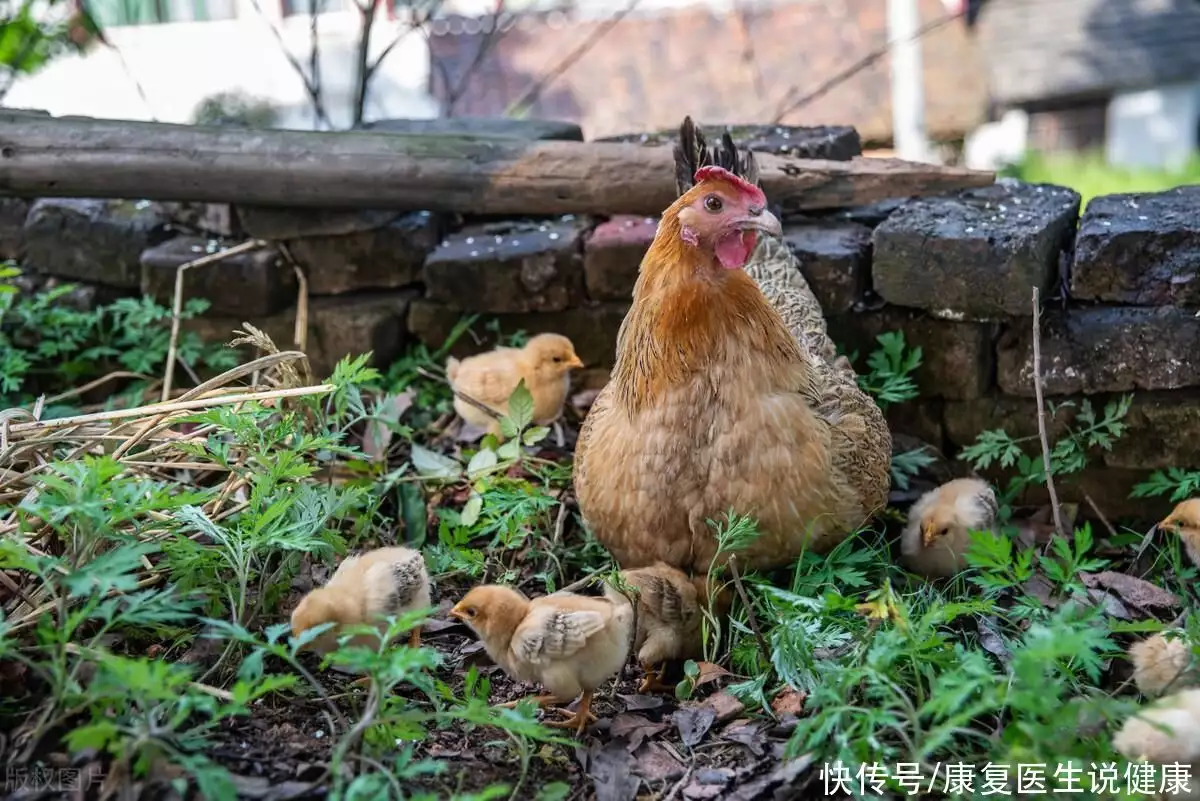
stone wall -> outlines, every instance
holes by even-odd
[[[1110,515],[1159,513],[1164,503],[1127,500],[1128,489],[1151,468],[1200,466],[1200,284],[1200,186],[1151,195],[1098,197],[1081,215],[1079,195],[1060,187],[1002,182],[939,198],[889,202],[784,220],[785,236],[828,317],[831,334],[845,351],[858,351],[860,370],[879,333],[898,329],[925,353],[918,377],[921,399],[888,410],[895,431],[920,438],[952,455],[986,429],[1003,427],[1016,436],[1037,433],[1032,371],[1031,286],[1040,286],[1044,300],[1042,359],[1047,397],[1055,403],[1089,396],[1098,407],[1119,393],[1135,391],[1127,435],[1064,491],[1069,500],[1090,493]],[[264,328],[282,346],[291,344],[300,267],[309,295],[309,352],[319,373],[326,373],[340,356],[370,349],[384,365],[416,340],[438,347],[465,312],[497,319],[501,330],[556,331],[571,337],[589,369],[579,379],[592,385],[603,383],[640,260],[655,232],[656,220],[639,217],[495,220],[415,212],[310,211],[126,201],[0,200],[0,257],[18,259],[26,270],[79,282],[92,301],[141,292],[170,304],[177,266],[250,236],[269,240],[272,247],[186,272],[185,297],[207,297],[212,309],[189,326],[215,340],[227,340],[244,319]],[[845,159],[860,152],[857,135],[848,129],[740,129],[755,149]],[[481,324],[478,337],[459,340],[458,354],[490,345]],[[579,138],[576,131],[558,129],[533,132],[530,138]],[[1057,428],[1070,423],[1069,412],[1054,420]]]

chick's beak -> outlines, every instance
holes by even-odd
[[[567,362],[568,367],[576,369],[584,368],[584,364],[577,355],[573,355]]]
[[[921,528],[922,536],[922,544],[926,547],[930,546],[936,537],[935,530],[933,524],[928,522],[923,523]]]
[[[752,212],[743,217],[739,222],[743,230],[754,230],[780,237],[782,233],[780,220],[768,210],[764,208],[756,214]]]
[[[460,605],[456,605],[448,611],[448,615],[459,620],[465,620],[466,616]]]

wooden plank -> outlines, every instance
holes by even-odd
[[[595,142],[539,141],[361,131],[327,132],[218,128],[71,117],[53,118],[0,112],[0,193],[31,197],[81,197],[220,202],[292,207],[419,209],[485,214],[623,213],[657,215],[675,199],[671,148]],[[823,161],[759,154],[760,171],[768,198],[788,211],[852,206],[889,198],[934,194],[993,183],[993,173],[890,160]]]

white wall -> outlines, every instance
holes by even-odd
[[[1108,106],[1106,156],[1111,164],[1129,167],[1176,169],[1182,167],[1197,148],[1197,135],[1200,124],[1200,82],[1194,81],[1115,95]]]
[[[239,17],[234,20],[109,27],[105,34],[118,50],[97,45],[88,55],[62,57],[37,73],[18,80],[3,102],[6,106],[44,109],[55,115],[83,115],[103,118],[188,123],[197,104],[210,94],[239,89],[282,106],[281,126],[312,129],[315,121],[302,82],[284,56],[268,22],[254,8],[250,0],[239,0]],[[413,31],[395,48],[374,77],[368,97],[366,118],[399,117],[427,118],[437,116],[437,104],[428,96],[429,56],[425,38]],[[356,11],[326,13],[319,16],[321,67],[327,110],[336,127],[348,128],[351,112],[359,17]],[[287,48],[307,67],[309,56],[309,17],[297,16],[279,20],[276,0],[261,0],[265,12],[270,6]],[[372,34],[372,51],[379,54],[406,25],[380,15]]]
[[[1000,120],[983,124],[966,136],[964,143],[964,165],[971,169],[996,170],[1020,160],[1026,151],[1029,122],[1028,114],[1020,109],[1010,109],[1005,112]]]

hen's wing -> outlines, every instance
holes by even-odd
[[[548,661],[570,657],[584,647],[588,639],[602,630],[608,621],[607,616],[597,609],[569,609],[555,606],[551,603],[534,605],[514,633],[510,648],[519,658],[530,664],[541,664]]]
[[[891,435],[881,410],[869,395],[859,388],[856,375],[847,358],[837,356],[835,347],[828,335],[823,310],[804,278],[794,254],[781,239],[763,234],[744,271],[751,276],[809,357],[815,384],[812,395],[814,409],[830,426],[832,466],[843,475],[869,514],[885,505],[890,484]],[[739,152],[728,133],[722,134],[720,146],[711,150],[689,116],[680,127],[680,141],[675,150],[677,187],[682,193],[692,186],[695,169],[710,164],[722,166],[756,185],[760,183],[757,167],[751,151]]]

